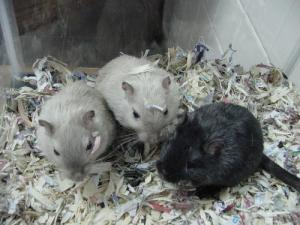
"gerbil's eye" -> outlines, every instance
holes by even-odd
[[[140,119],[140,115],[134,110],[133,109],[133,114],[134,118],[138,119],[139,117]]]
[[[93,144],[90,140],[86,148],[87,151],[91,150],[93,146]]]
[[[164,112],[165,117],[168,113],[168,109],[167,108]]]
[[[59,156],[61,154],[55,149],[53,150],[55,155]]]

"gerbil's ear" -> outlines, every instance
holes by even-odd
[[[98,151],[96,150],[99,150],[101,143],[101,136],[96,136],[95,139],[91,154],[92,155],[96,152]]]
[[[169,89],[170,83],[171,85],[171,80],[169,76],[167,76],[167,77],[163,79],[162,84],[163,88],[165,89]]]
[[[42,120],[38,120],[39,125],[45,128],[46,131],[49,135],[53,135],[54,131],[54,126],[50,123],[48,121]]]
[[[134,92],[134,88],[129,83],[125,81],[123,81],[122,84],[122,89],[124,90],[126,94],[132,96]]]
[[[90,126],[93,121],[94,116],[95,118],[95,111],[93,110],[89,110],[91,111],[87,111],[86,114],[85,112],[82,118],[84,126],[87,128],[90,127]]]
[[[222,141],[217,141],[219,140],[212,142],[205,146],[204,150],[209,154],[213,155],[218,156],[220,155],[222,148],[223,150],[224,145]]]

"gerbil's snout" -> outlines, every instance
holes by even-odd
[[[143,133],[139,133],[138,136],[140,141],[145,142],[152,144],[156,144],[159,141],[158,136],[159,135],[153,134],[150,135],[144,132]]]
[[[85,176],[86,175],[82,172],[76,172],[72,174],[73,180],[78,182],[83,180]]]
[[[156,166],[159,174],[161,178],[167,181],[172,183],[176,183],[180,181],[182,178],[181,174],[171,169],[171,170],[166,168],[161,160],[159,160],[158,162],[157,160]]]
[[[70,179],[76,182],[80,182],[81,181],[85,178],[87,174],[86,172],[86,168],[84,167],[82,167],[78,166],[77,168],[69,170],[66,171],[66,176]]]

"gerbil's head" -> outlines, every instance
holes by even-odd
[[[169,182],[174,183],[178,183],[178,182],[186,179],[187,177],[187,164],[188,156],[187,158],[188,149],[172,149],[171,145],[173,143],[169,142],[163,145],[161,151],[160,158],[157,162],[156,165],[158,172],[162,178]]]
[[[89,174],[91,163],[103,152],[100,150],[101,142],[101,138],[97,133],[93,131],[95,112],[92,110],[84,113],[78,121],[71,120],[66,122],[65,124],[54,124],[48,121],[41,119],[38,121],[40,126],[39,145],[47,158],[56,164],[67,177],[75,181],[79,181]]]
[[[185,121],[177,127],[176,132],[163,144],[161,149],[160,158],[157,162],[156,166],[158,171],[162,178],[169,182],[173,183],[177,183],[180,181],[192,181],[197,180],[197,171],[204,170],[210,164],[216,162],[216,158],[220,153],[221,148],[223,146],[221,142],[217,140],[212,142],[207,141],[206,138],[207,138],[201,127],[197,122],[197,119],[193,119],[192,117],[186,117]]]
[[[132,79],[129,79],[122,82],[122,88],[124,92],[126,101],[128,101],[129,111],[124,112],[127,125],[136,131],[140,142],[156,143],[160,141],[160,132],[165,127],[177,116],[179,108],[179,102],[178,87],[168,73],[164,72],[164,76],[157,76],[145,73],[145,76],[141,75]]]

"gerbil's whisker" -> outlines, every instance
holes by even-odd
[[[133,135],[122,138],[119,138],[118,142],[119,141],[120,142],[124,142],[125,141],[137,139],[137,135],[134,133]]]
[[[120,138],[126,137],[130,137],[135,135],[137,134],[133,132],[128,134],[122,135],[120,135]]]
[[[136,139],[135,137],[131,137],[129,138],[128,138],[120,140],[122,143],[126,143]]]
[[[135,136],[130,136],[132,137],[128,137],[121,139],[118,140],[121,141],[121,142],[133,139],[137,139],[136,138]]]
[[[118,149],[113,149],[110,153],[100,158],[95,161],[97,164],[97,162],[101,162],[105,161],[105,160],[110,158],[114,155],[117,150]]]
[[[137,140],[135,137],[131,137],[133,138],[129,138],[125,140],[121,140],[122,142],[117,145],[116,148],[119,148],[124,145]]]
[[[138,143],[139,141],[140,140],[135,140],[129,143],[131,147],[132,147]]]

